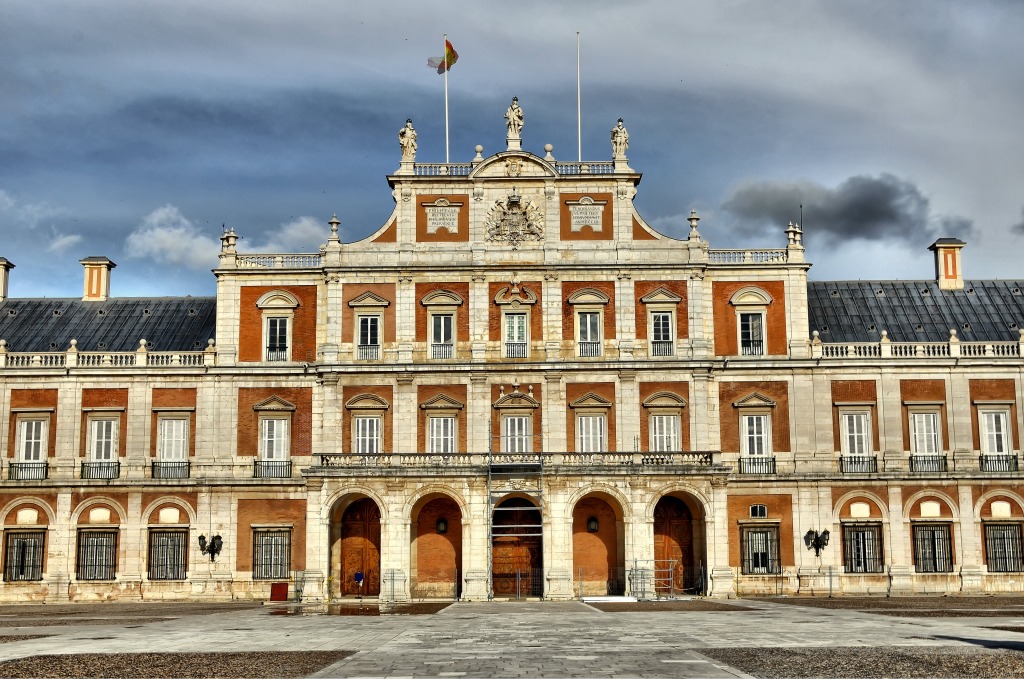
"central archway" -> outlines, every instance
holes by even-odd
[[[411,579],[412,594],[413,598],[458,598],[461,594],[462,564],[462,517],[458,502],[445,495],[434,495],[421,499],[412,511],[411,562],[414,567]]]
[[[662,595],[702,593],[704,580],[703,516],[699,505],[690,500],[668,494],[660,499],[654,509],[654,576],[656,593]]]
[[[526,498],[514,497],[503,500],[494,508],[492,522],[492,590],[495,597],[543,596],[542,529],[540,508]]]
[[[572,527],[573,551],[573,578],[578,596],[623,595],[625,583],[625,566],[623,558],[624,528],[620,504],[605,494],[591,494],[580,500],[573,509]]]
[[[378,506],[371,498],[361,498],[345,506],[341,502],[332,513],[332,532],[337,544],[336,557],[332,554],[332,570],[336,580],[332,589],[342,596],[360,595],[377,597],[380,593],[381,533],[381,512]],[[362,573],[362,586],[360,587],[356,578],[357,573]]]

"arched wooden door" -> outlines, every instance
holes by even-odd
[[[381,539],[380,510],[371,499],[363,499],[352,504],[345,511],[342,518],[341,535],[341,581],[340,588],[342,595],[356,595],[377,596],[380,592],[380,547]],[[355,575],[360,571],[363,575],[362,589],[358,585]]]
[[[492,587],[494,595],[514,597],[543,595],[541,516],[540,509],[524,498],[512,498],[501,503],[494,509],[492,548]]]
[[[696,579],[693,560],[693,540],[692,515],[686,504],[677,497],[667,496],[660,499],[655,508],[654,519],[655,588],[659,594],[682,593],[692,586]]]

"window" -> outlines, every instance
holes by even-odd
[[[1024,571],[1024,562],[1021,523],[1011,524],[988,524],[984,526],[988,572],[1019,572]]]
[[[915,568],[917,572],[922,573],[953,572],[951,536],[951,526],[947,524],[926,524],[913,526],[914,554]]]
[[[765,333],[766,321],[769,307],[773,301],[771,296],[763,290],[754,286],[746,286],[735,292],[730,299],[730,303],[734,306],[736,317],[737,338],[740,356],[762,356],[767,355],[767,338]]]
[[[841,412],[841,450],[845,455],[856,456],[866,456],[871,452],[872,444],[870,433],[869,412]]]
[[[18,419],[18,440],[17,449],[19,462],[45,462],[47,455],[47,439],[49,418]]]
[[[357,360],[380,360],[381,333],[381,317],[377,315],[359,315],[358,320]]]
[[[38,581],[42,579],[42,569],[45,541],[45,531],[40,530],[32,531],[19,531],[7,530],[5,534],[5,545],[4,580],[8,582],[27,581]]]
[[[680,416],[675,414],[650,415],[650,451],[655,452],[677,452],[681,451],[680,439],[681,423]]]
[[[149,535],[148,578],[152,580],[186,580],[188,530],[152,530]]]
[[[651,314],[651,356],[674,356],[673,316],[672,312],[655,312]]]
[[[578,314],[579,348],[579,355],[582,357],[597,357],[601,355],[601,312],[582,311]]]
[[[282,290],[273,290],[262,295],[256,304],[262,314],[264,349],[263,357],[266,362],[283,362],[292,360],[290,354],[292,323],[294,317],[295,309],[299,307],[299,301],[293,294]]]
[[[378,416],[355,416],[353,420],[353,451],[359,455],[378,455],[381,451],[381,432],[382,418]]]
[[[267,326],[266,337],[267,335],[266,356],[266,360],[274,362],[285,361],[289,360],[288,346],[289,328],[289,318],[269,317],[266,322]]]
[[[118,455],[118,439],[119,417],[105,417],[103,418],[90,418],[89,423],[89,452],[90,460],[96,462],[108,462],[115,461]]]
[[[578,453],[594,453],[607,451],[606,432],[606,417],[602,415],[578,415],[577,420]]]
[[[763,313],[741,313],[739,317],[740,327],[740,354],[746,356],[761,356],[766,354],[763,330],[764,318]]]
[[[779,560],[779,546],[778,527],[773,526],[743,527],[742,532],[742,545],[743,553],[742,574],[771,574],[781,572]]]
[[[117,540],[118,534],[116,530],[90,530],[78,530],[78,540],[76,577],[80,580],[113,580],[115,576],[117,563]]]
[[[919,455],[938,455],[940,451],[939,436],[939,413],[935,410],[925,412],[910,412],[911,423],[912,454]]]
[[[450,359],[454,357],[454,315],[445,313],[431,314],[431,359]]]
[[[986,455],[1010,455],[1010,447],[1007,424],[1008,420],[1008,410],[979,410],[979,420],[981,427],[981,439],[982,453]]]
[[[767,456],[771,454],[770,428],[769,414],[743,414],[741,418],[741,452],[748,456]]]
[[[289,427],[290,421],[289,417],[271,416],[263,416],[260,420],[260,459],[268,461],[282,461],[287,459],[289,455]]]
[[[189,421],[188,417],[159,417],[158,422],[158,440],[157,451],[159,460],[169,462],[183,462],[188,460],[188,443],[189,439],[188,430]]]
[[[505,328],[505,358],[524,358],[528,357],[527,313],[504,313],[503,317]]]
[[[428,418],[429,442],[428,453],[433,454],[451,454],[456,452],[456,416],[433,416]]]
[[[843,554],[845,573],[878,573],[884,571],[884,563],[882,547],[882,528],[880,524],[874,523],[866,524],[846,524],[842,525],[843,537]]]
[[[749,517],[755,519],[762,518],[768,518],[768,509],[766,505],[762,504],[754,504],[749,506]]]
[[[502,443],[501,448],[503,453],[528,453],[532,451],[532,420],[531,416],[515,415],[507,415],[502,418]]]
[[[290,577],[290,541],[291,533],[290,529],[254,530],[253,529],[253,579],[285,579]]]

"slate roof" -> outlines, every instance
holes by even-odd
[[[69,347],[71,339],[76,339],[79,351],[133,351],[138,348],[140,339],[146,339],[148,348],[155,351],[203,351],[215,333],[216,297],[168,297],[164,298],[116,298],[101,302],[69,298],[27,299],[6,299],[0,303],[0,339],[7,340],[7,350],[17,352],[39,352],[64,351]]]
[[[811,331],[818,330],[822,342],[878,342],[881,330],[887,330],[889,339],[896,342],[945,342],[949,340],[949,330],[954,327],[961,341],[1016,341],[1020,339],[1019,328],[1024,327],[1024,281],[1001,280],[983,281],[965,281],[963,290],[940,290],[935,280],[921,281],[816,281],[808,283],[809,337]]]

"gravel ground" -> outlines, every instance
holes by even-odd
[[[87,677],[91,678],[114,677],[126,679],[154,679],[164,677],[179,679],[194,679],[218,677],[231,679],[289,677],[304,677],[353,654],[350,650],[327,652],[175,653],[101,654],[43,655],[0,663],[0,677],[40,678],[45,677]]]
[[[993,626],[986,629],[993,629],[1013,632],[1024,633],[1024,626]]]
[[[950,678],[972,677],[1017,678],[1024,676],[1024,652],[1003,650],[985,651],[970,649],[951,649],[835,647],[806,649],[772,648],[699,648],[700,653],[758,677],[766,679],[814,678],[829,679],[835,678],[861,679],[884,677],[901,679],[923,677]]]
[[[48,637],[54,635],[38,634],[25,634],[21,635],[13,634],[11,635],[0,635],[0,644],[5,643],[11,643],[21,641]]]
[[[748,611],[752,609],[738,605],[734,605],[704,600],[678,600],[672,601],[618,602],[588,602],[587,605],[607,613],[634,612],[682,611],[688,612],[725,611]]]

